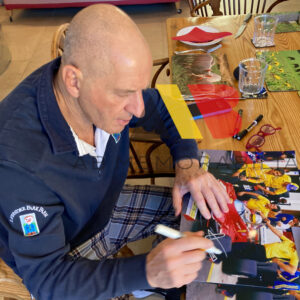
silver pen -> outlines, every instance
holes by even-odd
[[[184,234],[176,230],[161,224],[160,224],[156,226],[154,230],[155,232],[164,236],[168,238],[174,239],[178,239],[184,237]],[[222,251],[214,246],[208,249],[201,249],[204,251],[210,254],[218,254],[216,255],[222,254]]]

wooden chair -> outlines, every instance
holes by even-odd
[[[151,184],[155,184],[155,177],[173,177],[174,173],[173,168],[168,164],[164,169],[158,169],[154,167],[152,161],[153,157],[152,157],[155,150],[164,144],[158,135],[152,132],[148,132],[140,128],[130,128],[130,149],[134,159],[134,161],[139,171],[137,172],[135,167],[133,165],[130,161],[130,171],[127,178],[151,178]],[[153,66],[158,67],[152,78],[151,84],[151,88],[155,88],[156,83],[159,76],[164,69],[169,63],[169,58],[165,58],[161,59],[153,60]],[[143,166],[135,149],[134,145],[136,145],[139,150],[145,158],[146,170]],[[171,158],[169,151],[166,147],[162,150],[165,156],[161,161],[169,162]],[[170,71],[167,67],[166,71],[166,75],[169,76],[170,75]],[[142,148],[142,144],[147,145]]]
[[[17,299],[18,300],[31,300],[33,299],[28,291],[22,282],[21,278],[17,276],[14,272],[10,267],[6,265],[2,259],[0,259],[0,299],[7,300]]]
[[[130,128],[130,150],[133,158],[130,162],[130,167],[128,175],[128,178],[151,178],[151,183],[154,184],[155,177],[170,177],[174,176],[173,169],[169,168],[167,171],[157,172],[151,161],[151,157],[154,151],[163,144],[163,143],[158,135],[154,133],[145,131],[141,128]],[[61,24],[53,35],[51,47],[51,58],[53,59],[62,55],[63,52],[64,42],[69,23]],[[152,78],[151,87],[154,88],[157,80],[162,71],[165,69],[169,62],[169,58],[164,58],[162,59],[157,59],[153,61],[153,65],[156,69]],[[170,71],[167,67],[165,75],[170,76]],[[145,157],[145,164],[141,161],[140,157]]]
[[[269,13],[277,5],[283,2],[289,0],[273,0],[273,2],[270,6],[268,0],[187,0],[190,8],[190,13],[192,17],[200,16],[205,17],[210,15],[214,16],[225,15],[237,15],[249,13],[249,12],[254,13],[265,13],[263,12]],[[267,1],[269,6],[267,8]]]
[[[69,23],[65,23],[61,25],[60,25],[53,35],[51,46],[51,59],[52,59],[56,58],[62,55],[64,47],[64,41],[66,36],[66,32],[69,25]]]

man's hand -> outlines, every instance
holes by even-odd
[[[269,227],[271,225],[271,221],[267,218],[264,219],[264,220]]]
[[[186,232],[184,237],[175,240],[167,238],[156,247],[147,255],[146,264],[146,274],[148,282],[152,287],[158,287],[166,289],[176,287],[180,287],[193,281],[197,276],[198,272],[202,266],[202,262],[205,258],[206,254],[202,249],[208,249],[213,246],[213,242],[207,239],[203,238],[203,233],[201,232],[194,233]]]
[[[185,193],[190,192],[199,209],[201,214],[207,219],[210,219],[211,215],[208,209],[209,206],[213,214],[218,218],[222,217],[222,212],[228,212],[228,208],[227,203],[230,203],[230,199],[225,190],[212,174],[200,168],[198,159],[185,159],[176,163],[175,168],[176,175],[173,190],[173,203],[176,216],[180,214],[182,207],[182,198]]]

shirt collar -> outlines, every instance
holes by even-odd
[[[54,94],[53,85],[53,78],[55,74],[58,70],[60,65],[60,58],[57,58],[44,66],[44,69],[41,75],[40,80],[38,87],[37,94],[37,104],[42,123],[49,137],[52,147],[54,154],[61,154],[76,151],[78,155],[77,147],[73,136],[69,126],[65,120],[58,106],[56,98]]]
[[[54,154],[61,154],[69,152],[75,152],[79,155],[79,151],[73,134],[68,124],[64,118],[60,110],[54,93],[53,86],[53,78],[59,68],[61,62],[61,58],[57,58],[44,66],[43,71],[41,75],[40,80],[37,91],[37,104],[42,123],[49,137],[52,147]],[[121,137],[121,132],[116,134],[112,135],[117,144]],[[110,135],[107,132],[106,143]]]

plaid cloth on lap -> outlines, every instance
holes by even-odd
[[[127,243],[143,239],[154,234],[154,229],[157,224],[164,224],[174,228],[179,228],[179,219],[175,218],[172,203],[172,193],[171,188],[151,185],[147,186],[136,185],[136,186],[125,185],[121,193],[117,203],[113,211],[109,222],[103,230],[81,245],[74,249],[69,253],[75,260],[81,257],[85,257],[89,259],[96,260],[110,258],[120,250]],[[128,299],[126,295],[113,299]]]

